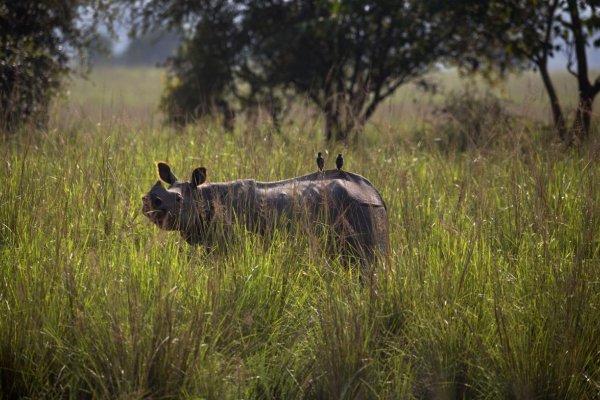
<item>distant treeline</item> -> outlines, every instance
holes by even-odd
[[[227,131],[235,127],[235,113],[257,114],[257,110],[267,110],[276,130],[296,99],[303,98],[322,114],[325,139],[346,141],[359,134],[380,105],[400,87],[409,83],[418,83],[425,88],[433,87],[426,77],[440,65],[457,68],[466,74],[478,74],[492,80],[513,71],[536,70],[542,79],[552,111],[552,127],[567,145],[585,141],[591,132],[594,100],[600,91],[600,79],[591,69],[593,63],[589,53],[600,48],[600,2],[593,0],[484,0],[404,0],[400,1],[276,0],[263,1],[227,0],[194,1],[182,0],[92,0],[38,2],[9,0],[0,5],[0,129],[13,130],[29,120],[43,127],[50,101],[60,89],[62,80],[78,64],[154,65],[162,62],[167,72],[161,107],[169,122],[180,126],[207,117],[220,116]],[[558,54],[567,55],[567,69],[577,82],[578,102],[575,112],[565,109],[550,73],[550,61]],[[111,41],[99,34],[99,26],[113,32],[119,22],[134,39],[124,53],[106,57],[92,48],[112,49]],[[72,62],[78,55],[82,63]]]
[[[153,66],[162,65],[168,58],[174,54],[181,41],[181,36],[174,32],[162,31],[157,31],[131,39],[127,44],[124,50],[120,51],[115,50],[114,42],[106,35],[101,36],[99,40],[102,45],[99,50],[95,47],[91,49],[91,61],[92,65],[142,66]]]

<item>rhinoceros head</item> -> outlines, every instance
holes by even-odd
[[[176,177],[167,163],[159,162],[157,165],[159,177],[164,182],[169,185],[166,189],[160,181],[157,181],[147,194],[143,196],[143,205],[142,210],[145,216],[148,218],[160,228],[166,230],[186,230],[185,224],[193,221],[195,194],[198,186],[205,182],[206,178],[206,169],[203,167],[196,168],[192,173],[191,182],[182,182]]]

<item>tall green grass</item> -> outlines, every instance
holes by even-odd
[[[6,139],[0,148],[3,158],[0,168],[0,390],[3,398],[387,398],[591,399],[600,397],[600,183],[599,147],[565,150],[548,142],[546,133],[513,127],[496,146],[461,153],[444,151],[389,130],[372,129],[357,145],[348,148],[328,147],[328,166],[332,167],[334,155],[343,151],[348,169],[368,177],[387,201],[391,232],[391,261],[373,271],[375,278],[364,283],[357,270],[321,255],[313,237],[295,232],[276,232],[268,241],[237,226],[236,239],[222,249],[191,248],[174,233],[160,232],[141,215],[141,197],[156,180],[154,161],[167,160],[183,178],[197,165],[206,165],[210,182],[250,177],[262,180],[282,179],[314,171],[314,153],[326,150],[311,124],[291,123],[282,136],[269,131],[269,126],[239,130],[230,136],[206,122],[177,133],[156,125],[136,125],[124,115],[96,122],[62,115],[48,132],[26,132]]]

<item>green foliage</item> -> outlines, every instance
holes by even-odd
[[[474,37],[482,37],[486,40],[474,40],[465,42],[470,48],[468,57],[453,59],[454,63],[469,69],[498,70],[503,71],[508,68],[533,68],[539,71],[545,86],[552,109],[554,125],[561,140],[569,143],[575,138],[583,140],[590,134],[593,100],[600,91],[600,77],[591,80],[586,51],[590,48],[597,48],[600,43],[596,38],[599,30],[598,15],[600,4],[594,0],[579,1],[575,0],[481,1],[464,0],[456,3],[456,10],[474,18],[464,19],[463,29]],[[567,69],[576,80],[579,88],[579,103],[570,130],[548,69],[548,60],[561,51],[568,56]]]
[[[439,16],[426,2],[405,1],[401,6],[396,2],[375,2],[354,1],[346,2],[321,1],[317,2],[296,2],[266,3],[249,8],[244,21],[244,28],[256,38],[251,50],[250,81],[255,80],[257,76],[268,82],[293,88],[296,92],[309,98],[325,116],[325,132],[327,140],[336,139],[347,140],[356,129],[361,130],[381,102],[393,93],[397,87],[424,74],[445,50],[446,26],[437,23]]]
[[[397,88],[429,71],[434,62],[454,51],[448,44],[454,40],[453,24],[448,24],[435,2],[403,1],[401,5],[394,1],[375,2],[355,1],[346,2],[328,1],[284,1],[266,2],[224,1],[202,2],[192,5],[176,0],[165,2],[152,1],[134,4],[134,18],[143,30],[157,26],[181,27],[194,21],[192,28],[186,31],[189,37],[170,64],[171,85],[167,88],[163,106],[170,118],[178,121],[203,115],[215,108],[215,103],[224,102],[226,98],[236,98],[243,109],[265,104],[275,118],[285,105],[287,91],[291,91],[308,99],[325,117],[325,135],[328,140],[348,140],[352,133],[360,131],[382,101],[392,94]]]
[[[76,1],[70,0],[46,2],[13,0],[7,0],[0,4],[0,131],[14,130],[26,122],[45,124],[50,101],[58,92],[62,78],[71,71],[70,59],[73,53],[80,53],[87,47],[94,36],[96,24],[101,15],[111,18],[115,10],[111,8],[111,1]]]
[[[189,39],[171,65],[172,86],[167,89],[163,108],[176,120],[203,115],[215,108],[215,102],[223,103],[222,109],[229,110],[232,103],[223,99],[236,99],[239,107],[247,109],[266,105],[278,126],[279,111],[286,108],[286,94],[290,91],[307,99],[324,115],[326,140],[347,140],[355,133],[360,132],[380,104],[400,86],[421,77],[438,63],[457,66],[464,71],[482,73],[488,77],[514,70],[534,68],[540,71],[552,108],[554,126],[563,141],[570,143],[574,137],[584,139],[590,132],[593,100],[600,89],[600,78],[590,82],[586,48],[597,45],[598,5],[595,1],[558,0],[498,1],[463,0],[450,2],[434,0],[420,1],[301,1],[204,1],[191,3],[179,0],[138,2],[123,0],[133,6],[133,19],[142,30],[165,26],[186,30]],[[580,92],[579,104],[570,131],[548,69],[548,60],[561,50],[569,55],[568,70],[576,77]]]
[[[193,35],[185,39],[175,55],[167,60],[168,75],[167,82],[160,106],[171,122],[180,125],[203,117],[219,111],[223,116],[225,128],[231,129],[233,114],[229,104],[234,88],[234,75],[233,68],[241,48],[236,42],[237,27],[234,22],[234,12],[225,4],[218,4],[216,8],[204,13],[195,28]]]
[[[437,116],[434,128],[436,139],[441,149],[461,152],[470,149],[482,149],[488,147],[498,142],[498,136],[505,135],[510,128],[511,117],[506,110],[501,100],[489,92],[480,93],[470,90],[454,91],[445,96],[441,105],[437,106],[435,112]]]

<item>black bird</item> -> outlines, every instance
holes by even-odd
[[[336,162],[336,166],[338,170],[341,170],[343,165],[343,161],[344,161],[341,153],[337,155]]]
[[[323,171],[324,165],[324,159],[322,156],[321,152],[318,152],[318,155],[316,160],[319,171]]]

